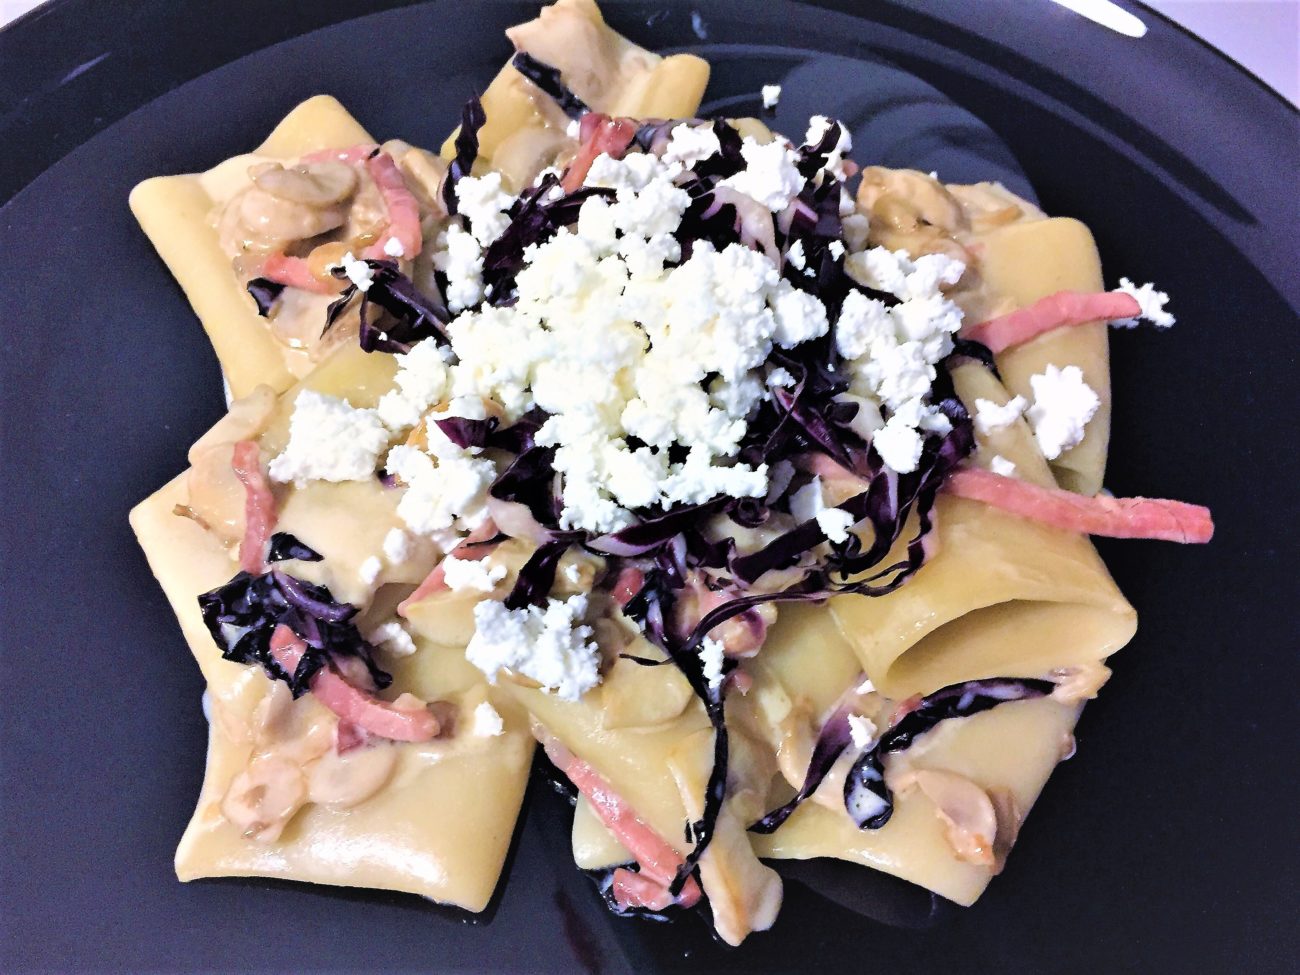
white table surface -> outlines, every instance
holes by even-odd
[[[1300,104],[1300,0],[1147,0],[1150,6],[1198,34],[1245,66],[1295,104]],[[39,5],[40,0],[0,0],[0,26]]]

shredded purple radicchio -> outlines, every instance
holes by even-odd
[[[972,360],[981,364],[991,372],[994,377],[1001,381],[1001,376],[992,351],[986,346],[981,343],[971,339],[955,338],[953,342],[953,350],[949,358],[955,362],[965,359]]]
[[[245,287],[256,304],[259,315],[264,318],[269,317],[282,294],[286,286],[262,277],[252,278]]]
[[[479,152],[478,133],[486,122],[486,116],[478,96],[473,96],[463,106],[461,124],[455,140],[456,155],[449,165],[441,190],[443,202],[449,215],[455,215],[458,211],[458,202],[455,186],[459,179],[470,174]]]
[[[504,601],[506,608],[512,610],[534,605],[544,605],[553,586],[559,561],[571,546],[581,542],[585,533],[579,532],[559,533],[539,546],[520,570],[516,583]]]
[[[497,417],[488,417],[484,419],[472,419],[460,417],[449,417],[434,420],[439,430],[457,446],[463,449],[487,447],[499,423]]]
[[[285,681],[296,698],[307,691],[312,676],[337,658],[355,657],[363,663],[376,686],[384,689],[392,679],[374,663],[374,648],[362,637],[355,624],[356,607],[336,601],[328,589],[302,581],[276,568],[256,576],[240,571],[229,582],[198,597],[203,620],[225,659],[241,663],[261,665],[270,678]],[[270,651],[271,638],[277,627],[284,624],[306,643],[306,649],[293,674],[283,669]]]
[[[290,560],[318,562],[322,560],[323,556],[291,534],[286,532],[276,532],[271,536],[267,558],[268,563]]]
[[[551,97],[570,119],[577,120],[590,111],[587,105],[570,89],[563,83],[560,70],[535,58],[526,52],[520,50],[513,58],[511,63],[516,70],[546,94]]]
[[[553,466],[556,451],[554,447],[533,446],[519,454],[509,466],[498,476],[489,489],[489,495],[500,500],[525,505],[538,523],[545,528],[556,529],[561,512],[561,499],[557,490],[558,477]]]
[[[749,827],[749,831],[766,834],[773,832],[783,824],[799,805],[814,793],[851,741],[851,731],[847,708],[839,708],[825,722],[817,739],[804,781],[795,796],[782,806],[770,812]]]
[[[1056,686],[1051,681],[1013,678],[993,678],[965,682],[943,688],[924,698],[916,708],[906,714],[857,759],[847,775],[844,787],[844,798],[846,809],[860,829],[877,829],[888,823],[893,811],[893,798],[884,779],[883,756],[907,749],[920,737],[945,720],[971,716],[1005,703],[1050,695]]]
[[[364,351],[405,354],[418,342],[431,338],[440,344],[449,344],[446,328],[451,316],[440,296],[430,296],[422,293],[410,279],[400,271],[396,261],[368,259],[363,262],[370,268],[372,279],[369,288],[363,292],[352,283],[328,306],[323,334],[333,327],[350,304],[360,293],[360,321],[359,344]],[[392,322],[382,327],[372,319],[371,306],[377,306],[392,317]],[[342,268],[336,268],[333,273],[340,278],[345,276]]]

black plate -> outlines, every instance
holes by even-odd
[[[936,912],[886,883],[827,891],[888,923],[868,920],[792,884],[779,925],[733,952],[712,944],[701,925],[656,926],[610,920],[569,862],[563,809],[535,787],[505,888],[482,919],[437,909],[415,899],[255,881],[176,883],[170,858],[200,785],[204,738],[198,674],[125,523],[127,509],[182,467],[186,447],[221,411],[217,366],[190,311],[126,209],[127,190],[145,176],[203,168],[258,141],[291,104],[320,90],[336,93],[374,132],[435,144],[507,53],[499,28],[528,16],[531,3],[318,0],[314,4],[60,0],[0,33],[0,320],[3,324],[3,586],[0,608],[0,969],[72,971],[758,971],[1261,972],[1295,965],[1295,591],[1297,246],[1300,128],[1295,111],[1221,56],[1135,4],[1150,33],[1125,39],[1044,1],[749,3],[610,3],[610,20],[649,47],[695,49],[716,64],[709,107],[754,111],[759,85],[786,77],[782,119],[816,108],[853,117],[863,159],[938,168],[946,178],[1027,174],[1047,210],[1082,217],[1095,231],[1110,275],[1156,281],[1173,293],[1181,324],[1170,334],[1118,333],[1113,342],[1117,420],[1109,485],[1118,493],[1166,494],[1212,505],[1220,532],[1207,549],[1134,542],[1100,547],[1143,618],[1138,639],[1113,661],[1117,676],[1081,723],[1079,755],[1060,769],[1031,817],[1007,871],[974,909]],[[934,88],[879,67],[883,56]]]

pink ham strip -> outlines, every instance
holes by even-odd
[[[361,165],[380,147],[373,143],[363,143],[344,149],[331,148],[319,150],[305,155],[300,158],[299,163],[304,165],[329,161],[341,162],[350,165]]]
[[[1022,517],[1064,530],[1106,537],[1164,540],[1185,543],[1206,543],[1212,538],[1214,528],[1210,511],[1204,507],[1171,500],[1140,498],[1087,497],[1059,489],[1042,487],[980,469],[966,468],[952,473],[945,483],[945,491],[956,496],[978,501]]]
[[[418,255],[423,247],[418,203],[408,188],[393,159],[385,152],[366,158],[365,165],[381,194],[388,213],[389,225],[377,241],[363,251],[363,257],[378,260],[391,259],[384,249],[389,237],[396,238],[401,245],[405,259],[411,259]]]
[[[337,294],[343,289],[343,282],[323,281],[313,273],[306,259],[279,254],[271,254],[264,259],[258,273],[262,277],[279,284],[319,294]]]
[[[638,127],[634,120],[623,118],[612,118],[594,113],[588,113],[581,120],[580,136],[583,143],[564,175],[561,185],[565,192],[572,193],[582,186],[592,164],[599,155],[605,153],[616,159],[621,158],[634,139]]]
[[[660,912],[674,903],[674,899],[666,886],[658,883],[639,873],[624,867],[619,867],[612,874],[612,891],[615,901],[621,909],[642,908]]]
[[[644,573],[639,569],[633,566],[626,566],[621,569],[614,582],[611,591],[611,595],[620,608],[624,607],[644,588],[645,578]]]
[[[534,732],[539,737],[548,757],[588,800],[596,815],[634,857],[640,867],[639,877],[664,889],[665,894],[685,860],[618,795],[589,764],[577,758],[555,738],[543,729],[535,727]],[[692,876],[687,881],[676,901],[686,908],[699,902],[701,892],[698,884]],[[645,892],[646,886],[638,880],[637,888]]]
[[[232,461],[232,469],[245,488],[245,527],[239,550],[240,569],[251,574],[258,574],[265,570],[264,558],[267,542],[276,522],[275,499],[261,465],[259,449],[256,441],[244,440],[235,444]]]
[[[349,722],[371,735],[396,741],[421,742],[432,740],[440,731],[439,722],[427,708],[403,708],[381,700],[350,684],[326,665],[317,671],[310,680],[310,690],[324,706],[339,716],[341,722]],[[282,624],[275,629],[270,644],[270,652],[285,671],[293,673],[306,649],[306,643],[287,626]]]
[[[962,329],[960,337],[981,343],[996,354],[1060,327],[1081,325],[1095,321],[1134,317],[1140,313],[1140,306],[1132,296],[1119,292],[1083,293],[1062,291],[1043,298],[1025,308]]]
[[[492,520],[488,519],[451,551],[448,555],[463,561],[478,561],[488,556],[497,546],[483,544],[498,534],[498,528]],[[397,606],[397,614],[404,616],[408,607],[435,593],[448,591],[443,563],[439,562],[410,595]]]

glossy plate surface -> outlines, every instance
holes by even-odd
[[[485,916],[474,919],[406,897],[254,881],[175,882],[171,855],[199,789],[205,739],[198,674],[126,524],[126,510],[182,467],[186,448],[222,411],[217,365],[191,312],[125,207],[130,186],[149,175],[202,169],[257,142],[292,104],[322,90],[337,95],[375,134],[434,146],[508,53],[501,28],[532,15],[533,3],[326,0],[311,4],[61,0],[0,33],[0,322],[4,328],[0,646],[0,971],[496,971],[1262,972],[1288,970],[1296,956],[1294,833],[1296,453],[1294,443],[1300,128],[1296,112],[1219,55],[1136,4],[1149,34],[1126,39],[1046,1],[609,3],[610,21],[645,46],[698,51],[715,65],[707,111],[756,113],[762,83],[786,84],[776,123],[796,136],[810,111],[841,115],[854,125],[859,160],[937,170],[948,180],[998,177],[1093,227],[1111,283],[1121,274],[1169,289],[1181,322],[1173,332],[1114,335],[1116,423],[1109,486],[1117,493],[1173,496],[1211,505],[1220,531],[1206,549],[1140,542],[1099,546],[1143,620],[1137,639],[1112,662],[1117,675],[1081,722],[1079,755],[1059,769],[1031,816],[1007,870],[974,909],[931,910],[930,898],[860,873],[810,877],[830,900],[791,884],[779,925],[735,951],[716,946],[698,923],[658,926],[609,919],[569,859],[565,809],[535,786],[504,887]]]

